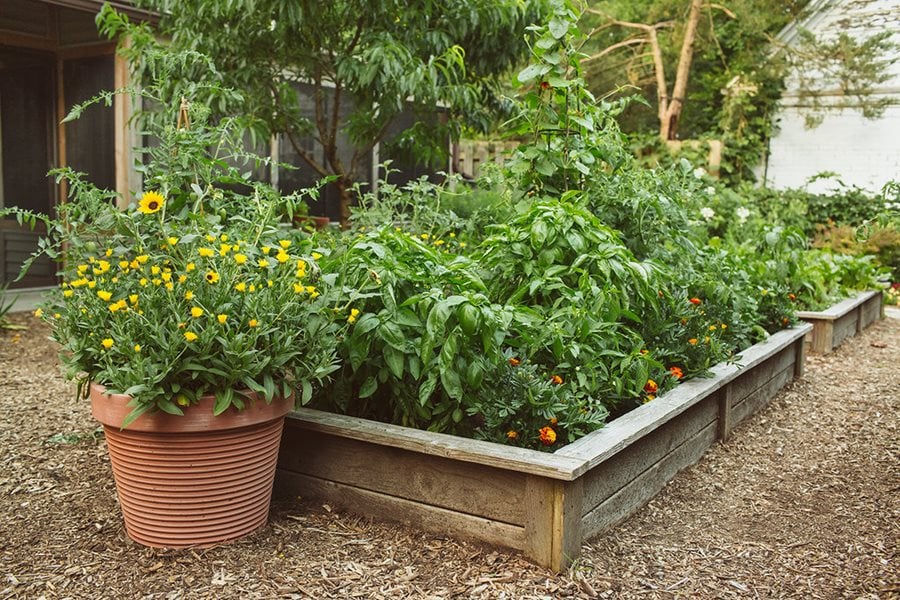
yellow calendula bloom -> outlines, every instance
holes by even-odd
[[[322,258],[323,255],[317,252],[312,252],[311,255],[312,258],[317,261],[321,258]]]
[[[143,264],[147,263],[149,259],[149,255],[137,255],[135,259],[139,264]]]
[[[187,332],[184,332],[184,338],[189,342],[195,341],[198,337],[195,333],[189,331],[185,331]]]
[[[234,261],[239,265],[244,265],[247,261],[247,256],[243,254],[239,253],[237,253],[233,255],[233,257]]]
[[[129,301],[135,306],[138,302],[139,298],[137,294],[131,294],[133,295],[129,295]]]
[[[140,263],[136,260],[132,260],[129,264],[128,262],[128,267],[133,270],[135,270],[139,268],[140,267]]]
[[[210,271],[206,273],[205,278],[208,283],[213,284],[218,282],[220,278],[218,274],[219,273],[213,272],[215,271]]]
[[[142,349],[141,345],[137,344],[135,345],[134,346],[134,350],[136,353],[140,353]]]
[[[218,314],[217,317],[217,321],[221,324],[225,324],[227,320],[228,316],[225,314]]]
[[[97,290],[97,295],[100,299],[108,302],[111,298],[112,296],[111,292],[103,290],[99,290],[98,292]]]
[[[226,254],[232,250],[232,246],[228,244],[222,243],[220,246],[219,252],[220,256],[225,256]]]
[[[194,297],[194,293],[191,291],[189,290],[185,292],[184,297],[187,300],[192,300]]]
[[[109,310],[114,313],[120,311],[127,306],[124,300],[121,300],[114,303],[111,303],[108,307]]]
[[[303,285],[299,283],[297,283],[293,284],[294,293],[300,294],[305,293],[306,289]]]
[[[167,282],[171,281],[172,277],[172,274],[167,271],[162,273],[161,277],[163,281]]]
[[[347,322],[351,324],[355,323],[357,319],[360,312],[359,310],[354,308],[350,312],[350,314],[347,319]]]
[[[153,278],[151,281],[153,284],[157,286],[161,285],[162,281],[161,279],[157,278]]]
[[[40,307],[33,312],[34,317],[41,318],[43,315],[43,311]]]
[[[235,285],[235,289],[240,292],[245,292],[247,287],[245,282],[240,282]]]
[[[280,251],[276,256],[276,258],[278,262],[283,264],[284,263],[291,259],[290,258],[289,254]]]
[[[196,306],[191,308],[190,312],[193,318],[198,318],[202,316],[204,312],[202,308]]]
[[[148,283],[148,281],[146,278],[142,278],[139,281],[139,283],[142,287],[146,287]]]
[[[159,193],[155,191],[148,191],[143,194],[138,207],[139,211],[144,214],[152,214],[162,209],[165,204],[165,198]]]
[[[187,279],[187,275],[186,275],[183,274],[178,277],[178,282],[180,283],[184,283]]]
[[[114,344],[114,340],[110,338],[104,338],[101,342],[102,346],[106,349],[110,349]]]
[[[227,235],[223,233],[219,236],[220,241],[225,242],[229,239]]]
[[[154,275],[159,275],[161,271],[160,267],[156,265],[152,265],[154,266],[151,266],[151,274]]]
[[[256,291],[256,287],[254,284],[250,284],[249,288],[248,289],[249,292],[252,293]]]
[[[267,259],[259,259],[257,262],[258,266],[262,268],[265,268],[269,266],[269,263]]]
[[[164,286],[167,291],[173,291],[174,289],[174,285],[171,281],[165,283]]]
[[[290,247],[292,242],[289,240],[280,240],[279,243],[282,249],[286,249]]]
[[[65,298],[69,298],[73,296],[74,295],[74,291],[69,289],[63,291],[63,295]]]
[[[433,242],[434,245],[439,247],[445,244],[445,241],[443,240],[438,239]]]
[[[123,260],[124,261],[119,261],[118,266],[119,266],[121,270],[125,270],[129,268],[129,261]]]
[[[426,240],[428,240],[430,236],[428,233],[424,233],[420,235],[421,239]]]
[[[213,249],[205,247],[202,247],[198,249],[198,254],[202,257],[212,257],[215,255],[215,251]]]
[[[110,270],[111,264],[107,261],[103,260],[99,260],[97,263],[98,267],[94,269],[95,274],[102,274],[107,272]]]
[[[215,242],[217,238],[213,235],[211,234],[207,234],[205,237],[206,241],[211,242]]]
[[[192,272],[196,267],[195,263],[191,262],[190,262],[186,264],[185,269],[186,272]]]
[[[89,289],[93,289],[96,288],[97,284],[97,282],[92,280],[87,282],[87,285]]]
[[[248,322],[249,327],[254,328],[258,326],[258,321],[255,319],[250,319]]]
[[[79,275],[83,275],[88,269],[89,268],[87,264],[82,264],[77,266],[77,272]]]
[[[263,246],[261,249],[262,253],[268,255],[271,249],[271,248],[267,246]]]
[[[178,242],[178,238],[173,236],[171,236],[167,238],[167,243],[171,246],[175,246]]]

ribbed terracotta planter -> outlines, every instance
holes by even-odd
[[[146,546],[165,548],[207,547],[242,537],[266,525],[284,417],[293,406],[293,398],[275,399],[270,405],[260,398],[242,411],[231,409],[218,416],[213,415],[214,396],[207,396],[180,416],[158,412],[142,415],[125,429],[120,427],[131,410],[128,395],[106,395],[104,386],[90,384],[92,415],[103,424],[119,499],[128,537]]]

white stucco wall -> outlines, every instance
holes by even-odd
[[[779,129],[770,142],[768,159],[764,169],[764,180],[767,185],[777,188],[804,187],[810,178],[821,172],[835,172],[845,184],[858,186],[875,193],[888,181],[900,179],[900,59],[890,67],[891,79],[879,87],[878,96],[892,99],[896,104],[888,107],[883,116],[876,120],[865,119],[859,110],[846,109],[827,112],[818,127],[808,129],[790,77],[776,122]],[[883,31],[891,31],[894,44],[900,44],[900,0],[819,0],[811,3],[812,14],[806,22],[789,26],[778,38],[789,45],[797,42],[797,26],[802,27],[823,38],[835,37],[844,31],[861,40]],[[826,191],[834,187],[834,182],[822,180],[808,185],[810,192]],[[900,50],[894,49],[895,58],[900,57]],[[827,104],[829,100],[827,95],[821,99]]]

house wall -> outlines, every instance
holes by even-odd
[[[774,188],[804,187],[808,179],[819,173],[829,171],[837,173],[844,184],[857,186],[874,193],[900,173],[900,45],[893,49],[895,62],[889,69],[890,79],[879,86],[874,97],[888,98],[897,104],[889,107],[881,118],[873,120],[864,118],[859,110],[849,108],[827,111],[819,127],[807,128],[804,119],[807,109],[798,97],[796,79],[789,77],[776,122],[778,131],[771,140],[763,177],[766,184]],[[798,29],[807,29],[823,40],[846,32],[861,41],[884,31],[893,31],[892,42],[900,44],[900,0],[814,0],[810,5],[810,15],[806,20],[791,25],[778,35],[779,41],[790,46],[799,43]],[[827,192],[835,186],[834,180],[819,180],[806,187],[813,192]],[[836,90],[822,89],[819,97],[823,104],[834,103],[842,98]]]

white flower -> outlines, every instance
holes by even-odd
[[[700,210],[700,214],[702,215],[705,220],[709,221],[714,217],[716,213],[711,207],[705,207]]]
[[[270,23],[269,31],[275,31],[277,23],[276,24],[276,20],[272,19]]]
[[[738,218],[739,224],[744,224],[750,215],[750,210],[745,207],[741,207],[736,210],[736,214]]]
[[[714,196],[716,189],[712,186],[707,186],[705,189],[705,193],[710,196]]]
[[[698,167],[694,169],[693,173],[694,177],[698,179],[702,179],[706,174],[706,170],[701,167]]]

